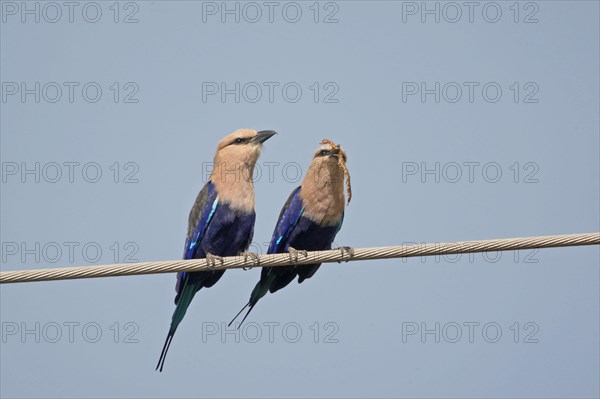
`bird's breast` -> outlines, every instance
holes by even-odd
[[[307,190],[303,187],[301,194],[304,207],[304,215],[305,217],[321,226],[333,226],[338,224],[344,212],[344,197],[343,190],[337,189],[333,187],[319,189]]]

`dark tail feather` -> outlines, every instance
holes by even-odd
[[[238,329],[239,329],[255,306],[255,304],[249,304],[249,308],[247,312],[243,318],[240,324],[237,328]]]
[[[231,321],[228,325],[228,328],[246,308],[249,307],[248,311],[245,315],[237,329],[239,329],[254,307],[257,303],[268,291],[270,286],[275,278],[275,274],[269,272],[265,280],[261,277],[261,280],[257,283],[252,292],[249,301],[238,313]]]
[[[248,311],[243,318],[241,322],[237,327],[236,329],[239,329],[246,319],[256,304],[256,301],[253,305],[251,302],[248,302],[238,313],[231,321],[228,325],[228,328],[246,308],[249,307]]]
[[[166,339],[157,365],[155,370],[162,372],[167,353],[169,349],[172,339],[176,331],[178,326],[183,319],[188,308],[195,294],[198,290],[195,285],[190,285],[186,284],[179,295],[179,299],[172,317],[171,325]]]
[[[155,370],[160,370],[158,371],[162,372],[164,366],[164,362],[173,337],[175,332],[170,330],[165,341],[159,360]]]
[[[231,325],[244,310],[249,306],[250,306],[250,302],[248,302],[236,315],[233,319],[229,322],[228,327],[231,326]]]

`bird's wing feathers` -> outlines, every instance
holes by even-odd
[[[197,246],[202,239],[207,229],[218,206],[218,201],[216,189],[213,183],[209,181],[203,188],[198,195],[194,204],[190,212],[188,223],[188,231],[186,239],[183,259],[193,259],[198,247]]]
[[[287,239],[302,216],[304,209],[302,200],[300,197],[301,186],[299,186],[290,194],[279,215],[275,229],[267,252],[268,254],[279,253],[287,243]],[[261,272],[261,280],[265,280],[267,278],[267,274],[270,268],[263,268]]]
[[[218,201],[216,189],[213,183],[209,181],[202,189],[198,195],[192,208],[189,215],[187,236],[185,243],[183,259],[193,259],[195,256],[200,243],[207,229],[218,206]],[[177,274],[177,280],[176,289],[177,295],[174,302],[177,304],[180,292],[184,285],[183,282],[187,275],[184,271]]]
[[[300,193],[301,187],[298,187],[293,191],[284,205],[281,211],[268,249],[268,253],[279,253],[284,246],[287,238],[302,216],[304,209],[302,200],[300,197]]]

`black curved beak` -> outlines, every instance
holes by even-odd
[[[272,130],[263,130],[265,131],[261,131],[257,132],[256,136],[252,139],[253,142],[262,144],[263,143],[267,140],[273,136],[277,134],[278,133]]]

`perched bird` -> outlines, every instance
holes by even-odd
[[[216,260],[222,260],[221,257],[238,255],[247,249],[252,240],[255,220],[255,197],[252,177],[255,165],[260,154],[263,143],[277,133],[269,130],[259,132],[249,129],[240,129],[223,138],[218,144],[214,160],[214,167],[209,180],[199,193],[189,214],[187,235],[185,243],[183,259],[198,259],[205,258],[214,265]],[[165,358],[175,332],[194,296],[201,288],[213,286],[224,274],[224,270],[219,271],[181,272],[177,274],[175,308],[169,330],[156,369],[163,369]]]
[[[289,252],[291,257],[298,258],[298,252],[305,252],[309,250],[330,250],[335,237],[342,225],[345,207],[344,182],[345,177],[349,204],[351,197],[350,175],[346,166],[347,156],[342,148],[329,140],[324,139],[314,154],[311,164],[300,186],[292,192],[280,213],[268,250],[267,254]],[[232,320],[229,325],[248,307],[248,311],[242,320],[241,325],[259,300],[268,292],[273,293],[286,286],[297,276],[299,284],[314,275],[321,264],[297,266],[263,267],[261,277],[252,292],[249,301]],[[348,246],[342,249],[348,251]]]

